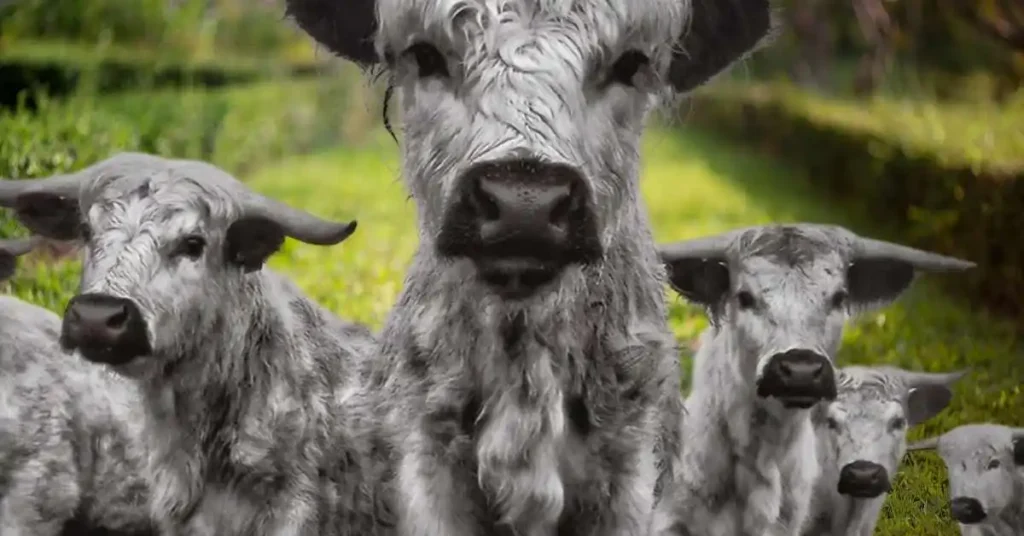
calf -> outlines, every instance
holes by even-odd
[[[916,271],[964,270],[972,263],[885,242],[860,237],[841,227],[811,224],[792,224],[745,228],[721,235],[668,245],[661,250],[673,287],[688,299],[707,308],[712,324],[702,335],[694,366],[693,389],[686,401],[685,437],[695,439],[684,444],[682,465],[674,495],[662,502],[655,534],[776,536],[800,534],[808,513],[813,485],[819,474],[810,409],[817,403],[837,396],[833,363],[845,323],[852,314],[892,301],[908,287]]]
[[[367,328],[342,321],[303,295],[294,283],[263,266],[288,236],[306,243],[326,246],[340,243],[355,230],[355,222],[330,222],[254,193],[224,171],[206,163],[125,152],[70,175],[0,183],[0,204],[13,205],[20,220],[36,233],[52,238],[80,238],[84,243],[83,271],[77,295],[67,305],[61,332],[61,345],[134,381],[143,392],[146,434],[151,448],[147,475],[151,485],[150,509],[168,535],[370,535],[387,529],[387,500],[379,490],[386,467],[380,443],[373,440],[374,419],[363,387],[374,338]]]
[[[959,522],[962,536],[1018,536],[1024,533],[1024,429],[988,423],[963,425],[938,436],[919,441],[907,447],[909,451],[936,450],[943,460],[949,476],[950,506],[953,519]]]
[[[648,536],[653,504],[668,479],[680,444],[678,361],[664,306],[664,278],[639,190],[639,146],[646,119],[663,94],[689,92],[762,44],[773,26],[769,0],[287,0],[288,11],[309,34],[347,59],[384,70],[401,102],[403,175],[416,206],[421,241],[400,297],[382,332],[382,367],[376,377],[400,447],[400,519],[408,536],[477,536],[506,526],[523,535]]]
[[[937,373],[914,372],[887,366],[868,367],[850,366],[839,370],[837,376],[837,398],[833,401],[819,404],[812,413],[818,444],[818,456],[821,472],[814,491],[806,536],[873,536],[880,511],[891,488],[891,482],[906,451],[906,437],[908,428],[933,417],[948,405],[952,397],[951,385],[967,372]]]
[[[45,536],[95,534],[130,536],[156,535],[146,507],[147,489],[142,473],[144,451],[141,442],[141,416],[136,412],[139,396],[134,387],[79,360],[67,361],[57,344],[62,319],[50,311],[9,296],[0,296],[0,534],[16,536]],[[14,273],[16,257],[29,252],[37,240],[0,240],[0,281],[9,278]]]

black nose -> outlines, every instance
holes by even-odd
[[[837,492],[841,494],[859,498],[874,498],[892,490],[887,472],[884,466],[868,461],[858,460],[844,466],[840,472]]]
[[[437,245],[440,254],[449,257],[468,257],[476,264],[481,278],[505,297],[525,297],[556,277],[566,265],[591,263],[602,255],[587,184],[575,169],[566,165],[544,163],[534,160],[508,160],[476,164],[458,179],[456,201],[446,214]]]
[[[986,514],[983,507],[979,501],[973,498],[962,497],[958,497],[951,500],[950,504],[952,517],[961,524],[975,524],[980,522],[986,518]]]
[[[98,363],[113,364],[121,364],[150,352],[148,338],[142,316],[137,306],[131,300],[100,294],[82,294],[71,299],[64,314],[61,337],[61,343],[65,348],[78,350],[85,359]]]
[[[759,397],[775,397],[781,400],[786,407],[809,408],[822,399],[833,399],[837,396],[833,366],[828,358],[814,351],[801,349],[794,349],[771,357],[758,381],[757,392]]]

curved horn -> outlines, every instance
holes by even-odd
[[[939,437],[931,437],[912,443],[908,445],[907,450],[910,451],[933,450],[937,448],[938,441]]]
[[[715,258],[723,256],[738,231],[731,231],[722,234],[659,245],[657,250],[663,261],[668,262],[685,258]]]
[[[854,250],[854,258],[885,258],[907,262],[917,269],[933,272],[960,271],[975,267],[976,263],[889,242],[861,237],[857,237],[853,244]]]
[[[971,369],[960,369],[962,370],[940,373],[933,373],[901,370],[901,374],[910,387],[926,385],[942,385],[949,386],[956,382],[971,372]]]
[[[10,208],[14,207],[16,199],[22,194],[29,192],[44,192],[70,198],[78,198],[82,179],[82,174],[61,174],[48,177],[33,179],[0,179],[0,206]]]
[[[242,218],[262,218],[276,223],[280,225],[285,235],[309,244],[325,246],[338,244],[350,236],[356,230],[357,221],[339,222],[323,219],[270,198],[252,193],[245,203]]]
[[[33,250],[41,241],[40,237],[35,236],[22,239],[0,239],[0,253],[14,257],[18,257],[26,254]]]

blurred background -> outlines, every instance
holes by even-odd
[[[910,432],[913,439],[968,422],[989,421],[1024,427],[1024,353],[1019,342],[1024,320],[1024,7],[1021,0],[779,0],[781,28],[773,43],[656,119],[646,136],[643,189],[658,241],[677,240],[751,224],[793,220],[838,222],[866,234],[977,261],[970,273],[928,277],[898,304],[858,320],[846,334],[841,362],[894,364],[924,370],[973,369],[947,412]],[[342,315],[379,327],[401,288],[404,271],[417,244],[413,207],[399,179],[398,146],[382,129],[383,86],[316,46],[284,16],[283,0],[0,0],[0,177],[35,177],[79,169],[125,149],[207,160],[235,174],[254,188],[321,215],[361,219],[358,233],[337,249],[287,243],[270,264],[294,277],[307,292]],[[944,468],[935,457],[908,461],[883,514],[878,535],[958,534],[949,517]],[[7,290],[60,312],[77,284],[77,265],[68,245],[52,244],[47,253],[33,257]],[[707,324],[701,312],[674,298],[670,319],[684,349]],[[0,236],[24,232],[0,211]]]

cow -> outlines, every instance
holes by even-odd
[[[882,507],[892,487],[892,480],[906,451],[907,429],[934,417],[952,401],[952,385],[966,374],[967,370],[944,373],[917,372],[889,366],[846,366],[837,371],[837,398],[833,401],[820,404],[811,412],[818,443],[818,459],[821,471],[812,499],[808,525],[803,536],[872,536]]]
[[[840,226],[804,223],[747,227],[718,235],[663,245],[660,250],[672,286],[680,295],[706,309],[712,325],[701,334],[700,346],[694,359],[693,388],[686,400],[685,437],[681,467],[673,493],[659,505],[655,535],[798,535],[806,522],[813,486],[819,473],[811,414],[814,405],[837,396],[834,361],[845,323],[851,316],[893,301],[908,287],[917,271],[965,270],[973,263],[882,241],[861,237]]]
[[[681,438],[678,357],[666,317],[664,277],[639,189],[640,140],[648,113],[669,94],[687,94],[770,40],[776,23],[768,0],[287,0],[287,13],[312,37],[338,55],[385,77],[401,103],[403,177],[417,210],[420,242],[398,299],[381,332],[380,369],[374,374],[398,449],[399,527],[406,536],[473,536],[507,529],[522,535],[647,536],[656,499],[671,477]]]
[[[908,446],[908,451],[936,451],[944,462],[948,472],[950,496],[949,505],[953,519],[958,522],[963,536],[1013,536],[1024,534],[1024,429],[989,423],[961,425],[939,436],[921,440]]]
[[[58,345],[61,317],[46,309],[9,296],[0,296],[0,534],[41,536],[80,535],[157,536],[146,506],[148,491],[142,471],[145,453],[141,439],[141,420],[136,409],[140,394],[120,379],[80,361],[68,363]],[[17,258],[35,249],[39,239],[0,239],[0,281],[13,276]]]
[[[353,233],[356,223],[325,220],[251,191],[228,173],[208,163],[137,153],[120,153],[71,174],[38,179],[0,182],[0,205],[12,206],[18,219],[32,231],[47,238],[82,241],[84,262],[78,290],[65,309],[60,338],[61,345],[135,383],[142,392],[145,432],[150,449],[146,474],[151,489],[150,509],[164,534],[188,536],[231,535],[387,535],[391,505],[384,492],[389,472],[387,445],[376,439],[374,410],[365,389],[375,337],[367,327],[342,320],[309,299],[286,277],[264,266],[287,238],[325,247],[340,243]]]

